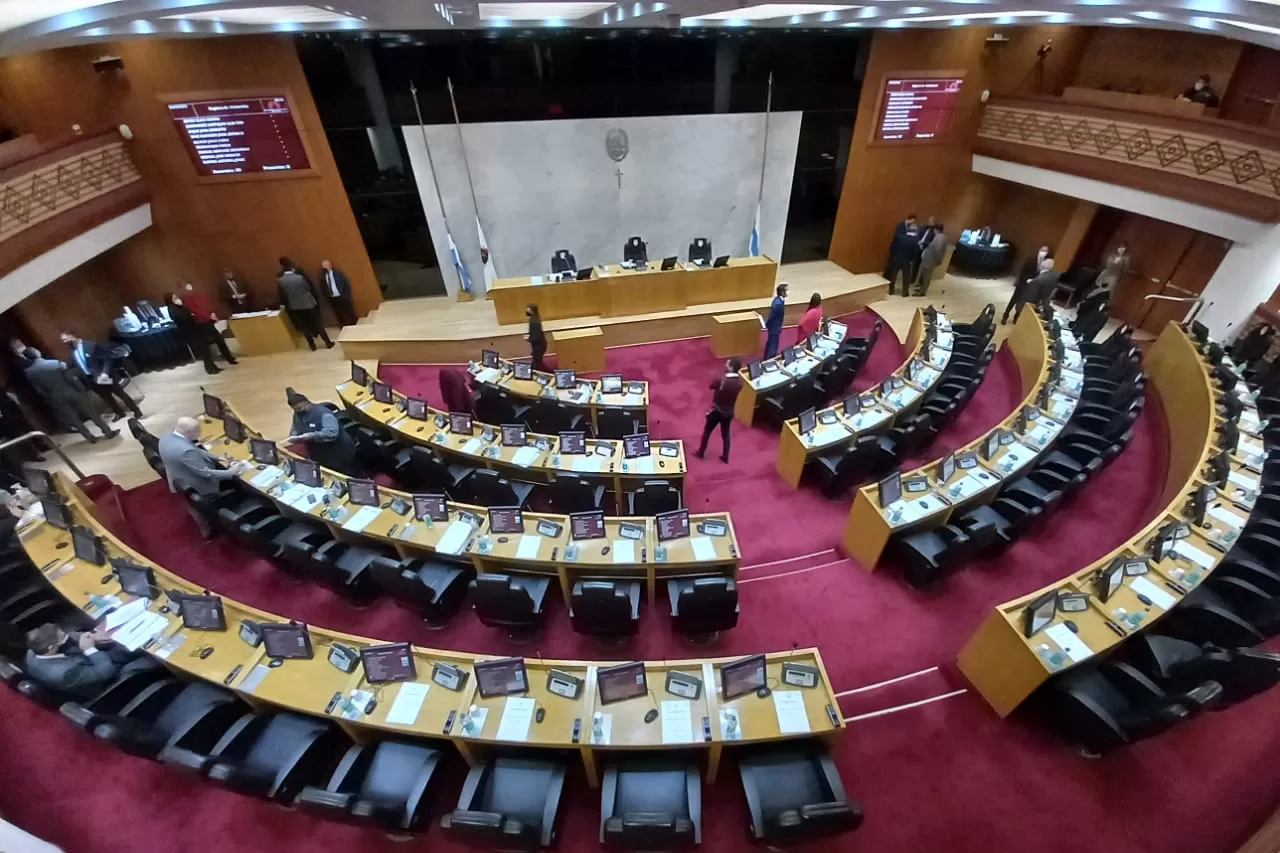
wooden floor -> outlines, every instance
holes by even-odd
[[[334,387],[349,376],[348,364],[340,346],[330,350],[307,351],[243,358],[237,367],[224,367],[222,374],[208,377],[199,363],[138,376],[131,387],[132,394],[142,394],[143,424],[156,435],[170,429],[179,416],[198,413],[201,407],[201,388],[226,399],[255,427],[274,439],[287,436],[292,415],[285,402],[284,388],[288,385],[318,401],[334,399]],[[886,297],[871,304],[902,340],[906,334],[915,308],[931,304],[959,319],[972,319],[990,301],[1001,311],[1011,292],[1011,280],[975,280],[949,276],[932,286],[929,298]],[[90,445],[77,436],[59,437],[59,444],[86,473],[103,473],[127,489],[156,479],[123,423],[121,438]],[[826,287],[839,288],[841,276],[850,281],[857,278],[827,261],[783,266],[780,278],[792,285],[792,299]],[[406,302],[443,304],[447,299],[389,301],[377,312],[386,319],[400,314]],[[492,305],[476,303],[492,317]],[[447,312],[451,318],[446,322],[457,322],[453,312]],[[424,322],[420,313],[414,322]]]

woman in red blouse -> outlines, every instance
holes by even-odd
[[[806,338],[820,327],[823,317],[820,294],[814,292],[810,299],[808,308],[804,314],[797,328],[798,332],[797,343],[803,343]]]

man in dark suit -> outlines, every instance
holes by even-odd
[[[254,311],[254,303],[249,283],[241,278],[237,277],[231,269],[224,269],[221,284],[222,296],[230,309],[229,314],[244,313]]]
[[[28,674],[46,688],[81,699],[91,698],[108,686],[119,676],[149,669],[155,666],[148,658],[133,656],[120,646],[98,649],[99,644],[110,644],[110,637],[101,629],[71,635],[55,624],[46,623],[28,632],[25,665]]]
[[[1014,281],[1014,290],[1002,316],[1001,325],[1007,323],[1009,315],[1012,311],[1026,301],[1027,284],[1039,274],[1041,265],[1050,255],[1049,246],[1041,246],[1037,254],[1026,258],[1021,265]]]
[[[902,273],[903,287],[903,295],[907,295],[915,276],[916,263],[921,254],[920,235],[915,214],[910,214],[896,226],[889,253],[889,258],[884,271],[884,276],[889,282],[888,293],[893,296],[898,273]]]
[[[296,329],[304,335],[312,351],[316,350],[315,339],[318,335],[323,341],[328,349],[334,346],[327,334],[320,316],[319,305],[315,290],[309,278],[287,256],[279,259],[281,270],[278,279],[279,296],[282,308],[286,310]]]
[[[125,392],[123,388],[110,374],[111,359],[103,345],[82,340],[72,333],[65,331],[60,334],[61,341],[69,347],[71,364],[79,370],[79,377],[86,387],[95,392],[120,420],[126,417],[126,409],[131,411],[135,417],[142,418],[142,413],[136,402]]]
[[[1028,283],[1028,290],[1025,301],[1034,305],[1035,309],[1043,313],[1048,311],[1053,294],[1057,287],[1061,277],[1061,273],[1054,270],[1054,259],[1050,257],[1041,262],[1040,273]],[[1019,315],[1022,306],[1018,305]],[[1015,313],[1015,322],[1018,317]]]
[[[322,290],[328,300],[336,318],[340,326],[354,325],[357,321],[353,307],[350,282],[346,275],[339,269],[334,267],[328,259],[322,261],[322,268],[320,277]]]

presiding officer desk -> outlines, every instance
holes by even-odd
[[[526,532],[502,543],[491,533],[487,507],[448,502],[449,521],[415,520],[412,494],[379,486],[380,508],[351,505],[349,493],[340,497],[330,493],[334,482],[348,479],[345,474],[324,469],[325,488],[315,489],[297,484],[281,464],[248,471],[241,477],[243,485],[275,502],[283,514],[323,522],[339,540],[393,548],[401,558],[433,553],[448,561],[472,563],[478,573],[514,572],[557,576],[567,606],[573,581],[583,577],[644,581],[652,605],[659,580],[715,575],[736,578],[741,555],[729,513],[690,514],[689,536],[659,542],[654,517],[606,517],[606,540],[588,540],[572,551],[570,517],[562,514],[522,512]],[[250,442],[233,442],[225,435],[223,421],[201,416],[201,443],[211,452],[236,461],[251,461]],[[706,521],[722,521],[726,529],[724,536],[700,535],[697,526]],[[617,529],[624,523],[645,528],[639,540],[623,540]],[[394,497],[406,502],[411,509],[402,516],[387,506]],[[276,447],[281,461],[298,457],[286,449]],[[235,418],[234,409],[224,401],[224,412]],[[612,546],[607,556],[600,553],[604,545]],[[246,432],[253,437],[252,426],[245,424]],[[559,528],[553,535],[547,525]]]
[[[107,558],[121,558],[153,570],[159,594],[145,606],[150,615],[143,631],[120,629],[113,638],[148,653],[178,673],[227,687],[256,709],[278,708],[334,721],[358,743],[387,735],[449,740],[473,767],[492,749],[523,747],[579,752],[591,786],[599,787],[598,760],[609,752],[624,750],[706,750],[708,781],[715,781],[723,747],[833,734],[845,726],[817,648],[768,654],[765,675],[773,695],[762,699],[754,692],[726,701],[719,687],[721,657],[645,663],[651,694],[604,705],[599,700],[596,672],[610,662],[574,660],[526,660],[527,690],[521,695],[481,698],[472,666],[497,657],[412,646],[415,680],[370,686],[361,665],[346,673],[327,661],[329,649],[337,642],[357,650],[387,642],[310,626],[314,657],[290,659],[271,667],[263,646],[252,647],[240,638],[241,623],[287,623],[288,617],[223,598],[227,631],[203,631],[186,628],[164,593],[210,594],[126,546],[95,516],[96,507],[70,482],[58,475],[56,483],[75,524],[85,526],[100,538]],[[39,519],[20,531],[25,552],[63,597],[96,618],[133,600],[108,567],[77,558],[69,533]],[[667,672],[680,672],[701,680],[705,688],[695,700],[665,691]],[[547,677],[552,668],[584,680],[576,699],[550,691]],[[783,661],[814,667],[818,676],[810,688],[782,682]],[[459,667],[469,676],[457,690],[432,678],[436,662]],[[656,707],[660,719],[645,724],[645,714]],[[532,721],[533,707],[546,710],[542,722]],[[370,696],[377,704],[366,714]]]
[[[1216,412],[1218,396],[1207,365],[1186,333],[1171,321],[1144,358],[1144,369],[1168,416],[1169,452],[1161,498],[1164,508],[1126,543],[1072,574],[1034,592],[994,607],[959,652],[959,668],[999,715],[1006,716],[1054,674],[1088,660],[1152,624],[1211,574],[1245,525],[1261,485],[1259,472],[1249,468],[1259,460],[1243,448],[1260,448],[1260,441],[1246,434],[1260,429],[1258,415],[1249,398],[1240,420],[1241,440],[1232,458],[1226,489],[1218,489],[1201,525],[1194,523],[1188,496],[1208,481],[1208,460],[1218,452],[1216,433],[1223,420]],[[1057,615],[1028,638],[1024,630],[1024,615],[1031,602],[1073,592],[1088,596],[1088,609]],[[1100,597],[1103,576],[1118,558],[1130,558],[1147,570],[1131,575],[1127,572],[1107,601]],[[1151,551],[1158,533],[1169,524],[1187,524],[1187,535],[1160,557]],[[1069,618],[1077,628],[1073,633],[1064,623]]]
[[[621,500],[621,496],[640,487],[647,480],[656,478],[668,481],[683,494],[686,460],[683,442],[678,439],[664,440],[652,439],[650,456],[626,459],[622,441],[617,439],[585,439],[585,454],[561,454],[559,436],[527,432],[528,444],[522,448],[503,446],[500,425],[474,422],[472,434],[456,434],[451,431],[447,411],[428,406],[426,420],[411,419],[402,408],[406,395],[391,389],[393,403],[382,403],[374,398],[372,389],[350,380],[337,386],[338,398],[353,415],[404,442],[430,447],[444,455],[473,466],[491,468],[520,481],[546,484],[559,474],[573,474],[607,486]]]
[[[842,543],[845,552],[859,561],[865,569],[874,571],[891,537],[919,529],[940,527],[956,512],[994,499],[1004,480],[1027,468],[1051,445],[1075,409],[1083,380],[1079,348],[1069,330],[1062,327],[1064,361],[1061,380],[1049,395],[1049,404],[1023,433],[1016,430],[1020,412],[1027,407],[1035,407],[1044,387],[1050,382],[1052,359],[1050,336],[1035,311],[1024,311],[1001,346],[1010,350],[1018,366],[1023,401],[1005,420],[986,434],[953,453],[959,463],[947,482],[939,482],[937,462],[901,474],[903,496],[888,507],[881,507],[878,484],[869,484],[858,489],[846,523]],[[996,447],[995,433],[1000,433],[1003,441]],[[994,452],[987,456],[988,441]],[[917,492],[909,484],[917,484]]]
[[[952,337],[949,320],[941,313],[932,339],[926,333],[927,321],[918,307],[913,316],[906,342],[907,357],[903,364],[878,385],[859,394],[850,393],[845,399],[818,412],[814,428],[802,434],[798,417],[785,421],[781,434],[776,469],[784,481],[794,488],[799,488],[805,467],[812,457],[853,441],[861,434],[885,432],[899,419],[915,412],[931,390],[940,380],[950,362]],[[846,408],[846,400],[857,403],[857,409]]]
[[[778,262],[765,256],[730,258],[725,267],[678,262],[671,270],[662,270],[660,259],[631,270],[615,264],[591,268],[591,277],[581,281],[569,276],[558,282],[550,275],[497,278],[488,290],[500,324],[524,323],[527,304],[537,304],[543,321],[586,316],[610,317],[676,310],[694,305],[769,297],[777,276]]]

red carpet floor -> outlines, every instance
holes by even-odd
[[[964,690],[964,680],[950,669],[957,651],[991,605],[1034,589],[1109,551],[1151,517],[1166,447],[1164,413],[1149,404],[1129,448],[1068,504],[998,560],[971,566],[929,595],[911,591],[887,565],[872,574],[834,552],[849,504],[825,501],[810,488],[795,493],[780,484],[773,469],[776,433],[736,428],[732,466],[690,460],[689,503],[732,511],[744,552],[741,625],[711,649],[688,650],[669,633],[663,608],[645,609],[641,635],[625,656],[654,658],[820,646],[850,727],[833,747],[847,786],[868,814],[861,831],[820,850],[1081,853],[1101,849],[1139,853],[1229,853],[1261,823],[1278,801],[1280,693],[1274,691],[1222,714],[1209,714],[1169,734],[1092,763],[1070,753],[1028,719],[999,720],[972,691],[883,715],[879,711]],[[354,853],[387,849],[379,833],[326,823],[218,789],[96,744],[60,718],[0,690],[0,766],[12,782],[0,789],[0,814],[74,853],[108,853],[168,848],[217,853],[245,850],[297,853],[332,844]],[[443,631],[432,632],[389,601],[356,610],[322,589],[292,583],[267,562],[247,557],[230,543],[200,543],[180,505],[157,483],[129,492],[125,504],[143,550],[166,566],[231,597],[317,624],[386,639],[483,652],[566,657],[619,658],[574,635],[557,599],[537,643],[516,647],[465,612]],[[610,368],[654,381],[653,432],[696,441],[716,363],[701,340],[610,350]],[[967,410],[925,454],[930,458],[979,434],[1008,413],[1019,399],[1013,360],[999,357]],[[704,850],[720,853],[747,849],[744,812],[735,771],[729,766],[716,786],[705,787]],[[598,801],[580,778],[569,785],[559,850],[595,851]],[[880,344],[859,384],[870,384],[898,365],[902,349],[891,339]],[[435,392],[434,371],[417,366],[383,370],[399,387]],[[435,832],[416,844],[453,853]],[[878,688],[866,686],[913,673],[919,674]]]

